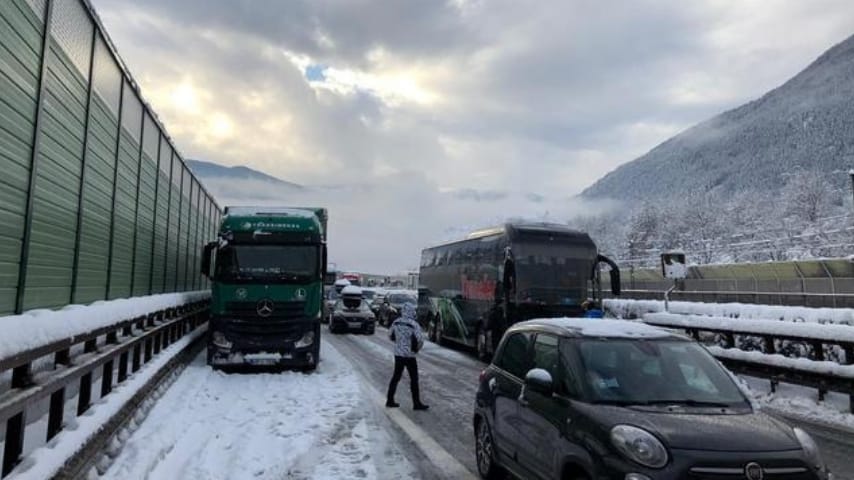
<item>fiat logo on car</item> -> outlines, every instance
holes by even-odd
[[[272,301],[268,299],[260,300],[257,305],[256,310],[259,316],[264,317],[268,317],[273,314],[274,309],[274,305]]]
[[[746,465],[744,470],[745,476],[749,480],[764,480],[764,472],[761,466],[755,462],[751,462]]]

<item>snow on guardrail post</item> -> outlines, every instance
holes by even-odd
[[[778,382],[791,383],[818,389],[818,401],[824,400],[827,392],[831,391],[847,394],[849,398],[849,411],[854,414],[854,326],[758,319],[733,318],[691,314],[679,314],[661,312],[644,314],[643,321],[648,324],[660,327],[684,330],[696,339],[706,344],[707,349],[728,368],[736,373],[768,379],[774,391]],[[787,343],[810,346],[806,353],[810,358],[786,356],[776,346],[777,341],[782,345]],[[725,345],[716,344],[715,338],[725,338]],[[759,344],[749,339],[763,339]],[[833,353],[833,360],[828,359],[828,352]]]
[[[113,390],[124,385],[120,399],[134,393],[129,385],[142,384],[153,375],[151,369],[132,379],[153,357],[153,349],[164,350],[186,335],[192,335],[166,357],[172,358],[201,336],[204,330],[196,331],[206,321],[210,292],[188,292],[97,302],[89,306],[70,306],[57,311],[38,310],[19,315],[0,318],[0,378],[11,378],[10,388],[0,395],[0,422],[5,423],[0,478],[23,468],[37,478],[50,478],[64,466],[61,462],[45,470],[34,462],[20,468],[25,440],[28,408],[49,398],[46,441],[50,442],[61,433],[67,404],[66,393],[69,388],[77,387],[76,415],[81,416],[93,408],[92,388],[100,380],[99,398],[114,399]],[[67,453],[72,457],[81,450],[81,443],[89,443],[88,439],[77,439]],[[166,362],[157,359],[159,375]],[[95,426],[91,435],[97,435],[101,429]],[[107,408],[99,402],[98,411]],[[79,429],[71,435],[80,436]],[[77,361],[71,358],[81,354]]]

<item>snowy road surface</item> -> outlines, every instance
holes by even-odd
[[[376,335],[332,335],[324,331],[321,367],[311,376],[299,373],[225,374],[208,369],[201,354],[159,401],[102,478],[117,479],[196,478],[200,479],[407,478],[431,479],[471,477],[476,472],[471,417],[478,375],[485,366],[470,355],[427,343],[418,358],[423,400],[432,407],[426,412],[412,412],[406,375],[399,386],[397,400],[402,407],[387,413],[381,405],[393,363],[392,343],[387,340],[385,329],[378,329]],[[843,480],[853,480],[854,437],[829,429],[798,423],[816,436],[826,459]],[[463,474],[447,474],[446,463],[456,463]]]
[[[102,478],[119,480],[192,478],[201,479],[422,478],[416,466],[420,463],[417,454],[410,452],[411,462],[402,451],[415,449],[399,439],[378,406],[371,402],[360,387],[361,380],[349,363],[334,348],[326,344],[322,351],[323,363],[314,375],[295,372],[243,374],[227,374],[214,371],[205,365],[204,353],[200,354],[151,410],[147,418],[126,442],[120,453]]]

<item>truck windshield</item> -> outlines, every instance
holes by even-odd
[[[220,250],[216,264],[216,278],[220,280],[265,280],[304,281],[317,278],[319,262],[319,251],[317,246],[307,245],[230,245]]]
[[[517,280],[518,299],[523,302],[578,305],[587,297],[587,285],[592,269],[596,252],[579,246],[544,243],[523,243],[513,247]]]

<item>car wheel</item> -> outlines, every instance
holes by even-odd
[[[476,440],[476,460],[478,472],[483,479],[491,480],[501,478],[504,472],[502,468],[495,462],[495,448],[490,428],[486,420],[481,420],[478,425]]]

